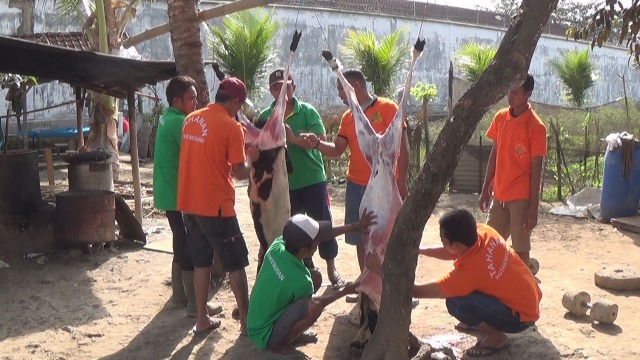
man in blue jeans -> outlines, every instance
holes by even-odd
[[[444,215],[439,222],[442,247],[420,249],[419,254],[443,260],[454,260],[454,269],[440,279],[414,285],[413,296],[420,298],[445,298],[447,308],[450,314],[461,322],[455,328],[462,331],[472,329],[483,335],[476,345],[466,350],[465,356],[472,357],[486,356],[508,348],[510,343],[505,333],[519,333],[532,326],[540,317],[539,305],[542,294],[533,275],[514,250],[510,247],[506,243],[494,229],[484,224],[477,224],[472,214],[466,210],[454,210]],[[368,268],[379,272],[382,266],[374,255],[366,259]]]

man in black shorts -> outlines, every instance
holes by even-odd
[[[238,179],[247,179],[248,169],[245,163],[244,137],[241,126],[233,118],[246,99],[246,87],[238,78],[227,78],[221,82],[213,103],[204,108],[191,113],[184,121],[181,144],[178,184],[178,209],[184,213],[188,242],[194,268],[194,281],[197,311],[197,322],[193,329],[195,334],[220,327],[220,320],[208,317],[206,305],[210,279],[210,270],[215,252],[219,252],[223,270],[229,272],[230,284],[238,306],[240,318],[240,334],[246,334],[246,322],[248,307],[248,288],[245,268],[248,264],[248,251],[240,229],[234,208],[235,194],[231,174]],[[257,149],[251,147],[247,152],[248,157],[255,160],[259,155]]]

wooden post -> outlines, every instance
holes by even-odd
[[[453,99],[453,80],[454,82],[453,73],[453,64],[451,60],[450,63],[448,73],[448,102],[447,106],[448,110],[448,115],[450,119],[452,115]]]
[[[142,225],[142,213],[141,190],[139,162],[138,151],[137,136],[135,98],[135,90],[131,89],[128,93],[127,106],[128,104],[128,120],[130,125],[129,129],[131,146],[130,149],[132,169],[132,173],[134,190],[135,215],[140,224]]]
[[[22,96],[22,111],[21,115],[22,127],[23,147],[24,149],[28,149],[28,131],[27,110],[27,100],[26,91]]]
[[[481,194],[482,192],[482,188],[484,180],[483,175],[482,177],[483,163],[483,137],[481,134],[479,137],[479,163],[478,188],[478,193]]]
[[[76,109],[77,131],[77,146],[78,150],[84,146],[83,122],[82,112],[83,113],[84,102],[82,98],[81,89],[80,87],[75,87],[76,103]]]
[[[48,181],[50,186],[51,186],[55,185],[54,172],[52,156],[52,148],[48,147],[44,149],[44,154],[46,162],[46,166]]]
[[[7,153],[8,144],[9,124],[10,113],[11,113],[10,109],[7,109],[7,114],[5,120],[5,125],[4,142],[3,147],[4,155],[8,154]]]

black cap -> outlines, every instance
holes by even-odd
[[[283,83],[284,81],[284,74],[285,70],[283,69],[277,69],[272,72],[269,76],[269,87],[270,87],[277,83]],[[288,79],[288,83],[293,83],[293,79],[291,75],[292,74],[289,74]]]

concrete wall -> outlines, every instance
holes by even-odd
[[[282,25],[274,47],[278,59],[273,66],[283,66],[288,55],[289,42],[295,28],[303,31],[303,37],[293,62],[293,74],[298,85],[297,96],[315,105],[324,113],[341,113],[345,108],[337,97],[335,87],[336,79],[320,55],[320,50],[329,48],[336,54],[348,28],[373,29],[379,36],[399,28],[408,29],[409,41],[413,42],[418,34],[421,24],[418,20],[324,10],[318,10],[277,7],[274,12],[274,17]],[[423,35],[427,40],[426,50],[418,63],[414,80],[435,83],[440,91],[434,106],[442,108],[446,104],[447,74],[449,61],[461,45],[470,40],[498,45],[504,33],[502,29],[440,21],[430,20],[423,23]],[[621,48],[608,47],[593,51],[592,56],[596,58],[599,77],[588,104],[601,104],[623,96],[622,86],[617,74],[627,74],[628,93],[631,98],[636,98],[640,88],[640,74],[627,67],[628,59],[626,51]],[[569,49],[583,49],[588,45],[553,36],[543,35],[539,42],[530,70],[536,77],[536,90],[532,99],[537,102],[559,105],[563,104],[561,84],[547,63]],[[72,89],[67,85],[54,83],[37,86],[29,95],[28,106],[32,109],[51,105],[73,99]],[[144,2],[139,8],[137,17],[127,29],[129,34],[136,34],[150,28],[167,22],[166,4],[162,2]],[[35,32],[78,30],[79,26],[72,26],[54,14],[51,7],[38,7],[35,12]],[[137,46],[138,52],[146,59],[167,60],[173,57],[169,35],[167,34]],[[8,8],[8,0],[0,0],[0,34],[12,34],[20,23],[20,10]],[[41,121],[33,127],[51,127],[51,119],[74,119],[73,106],[36,114],[29,118]],[[267,92],[252,100],[259,106],[264,106],[272,100]],[[164,87],[161,83],[156,89],[164,98]],[[213,73],[208,69],[209,84],[213,84]],[[202,38],[206,43],[206,31],[203,25]],[[206,8],[212,5],[203,2],[200,6]],[[207,58],[212,57],[208,48],[205,53]],[[399,84],[404,80],[400,78],[395,80]],[[218,20],[210,22],[215,27]],[[261,83],[266,87],[266,78]]]

